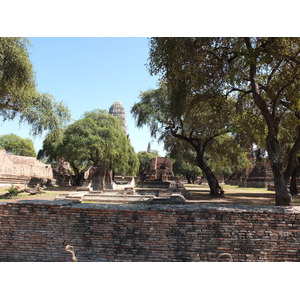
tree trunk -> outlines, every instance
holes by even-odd
[[[81,186],[83,181],[84,176],[84,172],[78,172],[80,173],[76,173],[75,176],[75,186]]]
[[[210,195],[214,197],[222,197],[224,194],[224,192],[220,186],[218,181],[216,177],[209,167],[205,163],[202,155],[198,153],[197,156],[198,165],[203,172],[208,182],[208,184],[210,188]]]
[[[294,144],[289,153],[288,159],[288,163],[284,174],[286,183],[288,183],[289,180],[292,175],[292,171],[293,173],[295,169],[295,165],[297,165],[297,153],[299,152],[300,148],[300,126],[298,126],[297,129],[297,137]],[[296,169],[297,171],[297,166]]]
[[[268,127],[268,134],[266,139],[267,149],[273,173],[275,190],[275,205],[280,206],[287,206],[291,204],[291,195],[288,190],[287,185],[285,181],[282,164],[281,157],[280,147],[279,143],[277,139],[278,133],[278,128],[280,119],[276,117],[275,111],[270,112],[267,102],[262,96],[257,75],[257,65],[256,67],[257,59],[257,54],[253,50],[250,39],[249,37],[245,37],[245,42],[248,50],[252,52],[252,60],[250,64],[250,76],[251,88],[253,95],[254,102],[261,112],[265,120]]]
[[[75,176],[74,175],[73,185],[78,186],[82,185],[84,177],[84,172],[80,172],[78,168],[76,168],[76,166],[74,164],[70,163],[71,166],[74,172]]]
[[[298,168],[298,166],[294,168],[291,176],[290,189],[291,196],[292,195],[298,195],[297,182],[297,175],[299,166]]]
[[[99,190],[112,189],[112,182],[113,184],[112,177],[112,171],[108,168],[102,165],[97,165],[99,166],[95,166],[93,171],[92,178],[92,184],[93,190]]]
[[[192,184],[194,184],[196,180],[196,177],[194,176],[191,177]]]
[[[266,140],[267,148],[272,169],[273,173],[275,190],[275,206],[287,206],[291,205],[291,195],[287,187],[286,181],[285,181],[283,169],[281,159],[280,147],[277,138],[271,133],[269,128],[269,133]]]

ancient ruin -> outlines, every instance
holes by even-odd
[[[126,117],[125,110],[121,102],[117,100],[111,105],[111,106],[109,110],[109,114],[110,114],[116,117],[121,120],[122,124],[122,126],[125,133],[126,131]]]
[[[5,149],[0,149],[0,185],[5,186],[13,184],[19,184],[31,186],[34,186],[38,184],[48,184],[53,181],[53,177],[51,165],[45,164],[33,157],[22,156],[16,155],[11,155],[7,153]]]
[[[155,157],[157,158],[152,158],[150,162],[148,172],[146,178],[146,179],[164,181],[173,180],[174,177],[173,168],[172,162],[168,159],[164,157]]]
[[[245,187],[264,188],[273,185],[273,176],[271,167],[269,163],[265,162],[264,157],[265,153],[262,149],[258,148],[254,150],[252,145],[248,146],[250,147],[245,147],[245,152],[247,148],[247,156],[250,162],[250,166],[247,168],[239,172],[236,172],[229,177],[226,181],[226,184],[237,185],[240,187]]]
[[[134,178],[118,178],[118,180],[113,181],[112,176],[112,171],[104,166],[91,167],[85,172],[83,185],[77,188],[75,192],[61,194],[56,197],[56,200],[68,200],[80,202],[107,203],[122,203],[141,202],[147,204],[184,204],[187,196],[187,192],[183,185],[178,182],[175,182],[173,172],[172,162],[168,159],[163,157],[154,158],[150,161],[148,170],[146,180],[138,182],[137,187]]]
[[[270,165],[266,163],[258,163],[260,164],[256,164],[253,168],[246,170],[244,174],[240,177],[238,184],[239,187],[249,187],[264,188],[273,183],[273,179],[272,172]]]
[[[74,183],[72,181],[74,177],[74,173],[71,168],[69,163],[66,161],[65,161],[64,157],[60,157],[56,164],[54,165],[52,170],[53,172],[53,176],[57,185],[60,186],[70,186]]]

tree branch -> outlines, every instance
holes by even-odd
[[[232,92],[236,91],[241,92],[245,94],[249,94],[252,93],[252,90],[250,90],[246,91],[238,88],[232,88],[231,90],[226,93],[226,97],[227,96]]]

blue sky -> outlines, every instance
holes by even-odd
[[[36,80],[39,91],[52,94],[58,102],[63,100],[69,108],[73,119],[78,120],[83,113],[97,108],[107,110],[115,100],[119,100],[124,106],[126,114],[128,132],[133,146],[136,152],[146,150],[149,141],[152,148],[158,150],[161,156],[165,154],[162,143],[158,144],[151,136],[148,128],[138,129],[130,113],[131,108],[139,99],[139,94],[148,89],[157,87],[158,77],[150,76],[146,66],[148,58],[148,38],[128,38],[124,37],[116,38],[95,37],[91,38],[87,37],[80,38],[46,37],[44,38],[29,38],[32,45],[29,49],[30,55],[36,74]],[[0,122],[0,128],[1,134],[14,133],[25,138],[32,138],[37,152],[42,146],[43,136],[34,138],[29,135],[29,126],[20,125],[17,120],[13,122]]]

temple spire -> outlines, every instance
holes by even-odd
[[[109,114],[110,114],[116,117],[121,120],[123,129],[126,134],[126,119],[125,110],[122,104],[119,100],[116,100],[111,106],[109,110]]]

